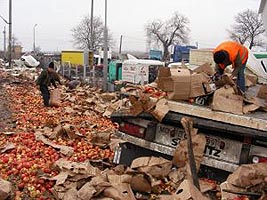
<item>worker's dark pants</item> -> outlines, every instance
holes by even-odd
[[[48,86],[44,85],[40,85],[40,90],[42,94],[43,100],[45,106],[49,106],[50,95],[49,91]]]
[[[241,91],[245,92],[246,87],[245,86],[245,74],[246,62],[245,65],[244,63],[238,72],[237,80],[237,84],[239,87]]]

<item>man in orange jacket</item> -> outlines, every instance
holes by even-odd
[[[214,49],[213,53],[213,57],[216,64],[215,69],[216,73],[220,75],[224,74],[224,70],[228,65],[232,65],[233,69],[232,73],[231,78],[236,77],[237,77],[237,84],[241,91],[245,92],[245,75],[244,75],[246,64],[248,57],[248,49],[244,46],[236,42],[232,41],[227,41],[222,43]]]

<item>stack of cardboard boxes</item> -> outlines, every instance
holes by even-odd
[[[159,88],[167,93],[167,99],[176,101],[193,99],[197,97],[205,96],[209,94],[213,93],[212,97],[212,101],[210,105],[212,110],[220,111],[237,114],[245,114],[256,110],[260,108],[262,110],[267,110],[267,85],[257,85],[257,76],[247,73],[246,76],[246,85],[248,89],[245,95],[242,95],[240,91],[237,87],[235,82],[226,74],[222,76],[221,80],[214,81],[210,78],[214,73],[214,68],[209,64],[207,63],[200,66],[193,70],[189,70],[187,67],[169,68],[165,67],[159,68],[157,83]]]
[[[194,98],[205,95],[211,91],[209,84],[209,79],[210,81],[209,75],[212,74],[212,68],[207,64],[205,64],[194,70],[190,70],[185,68],[159,68],[157,83],[159,88],[167,93],[168,99],[173,100],[187,100],[191,98]]]

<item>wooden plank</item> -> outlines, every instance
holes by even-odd
[[[192,116],[208,119],[215,121],[222,122],[234,125],[256,129],[264,131],[267,131],[267,120],[257,118],[253,117],[250,117],[242,115],[237,115],[229,113],[214,111],[209,108],[183,103],[172,101],[168,101],[169,110],[175,112]]]

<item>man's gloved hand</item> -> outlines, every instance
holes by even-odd
[[[217,72],[211,77],[212,81],[217,81],[221,79],[222,77],[222,75]]]

